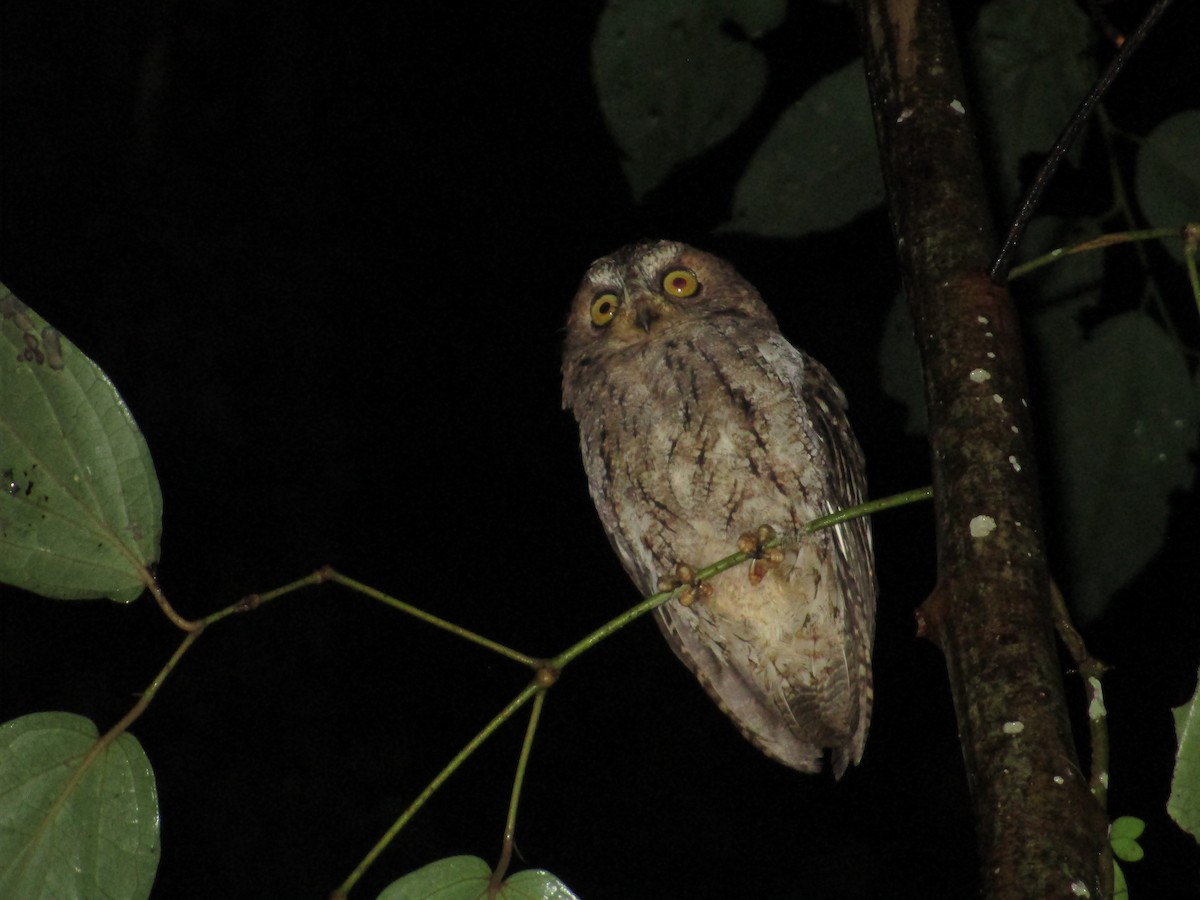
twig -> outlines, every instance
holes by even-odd
[[[1073,144],[1092,111],[1173,0],[1158,0],[1135,31],[1125,41],[1058,137],[1054,145],[1042,164],[1022,203],[1006,236],[1001,249],[988,272],[995,283],[1002,284],[1006,281],[1016,249],[1042,197],[1062,160]]]

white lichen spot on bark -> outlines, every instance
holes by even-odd
[[[1074,895],[1080,897],[1091,897],[1090,892],[1084,882],[1077,879],[1071,883],[1071,890]]]
[[[971,536],[975,538],[982,538],[988,536],[996,527],[996,523],[993,517],[986,515],[979,515],[972,518],[969,526]]]
[[[1021,472],[1021,466],[1018,460],[1014,455],[1009,455],[1008,460],[1016,472]]]
[[[1103,718],[1106,714],[1106,710],[1103,697],[1103,693],[1101,684],[1098,678],[1090,675],[1088,682],[1093,694],[1092,698],[1089,704],[1088,712],[1089,718],[1095,721]]]
[[[1003,734],[1014,735],[1022,733],[1025,727],[1023,723],[1019,721],[1012,721],[1004,723],[1002,727]]]
[[[963,105],[960,100],[954,99],[950,104],[951,109],[960,115],[965,114],[965,109]]]
[[[982,368],[975,368],[970,372],[969,376],[972,381],[978,383],[983,383],[991,378],[990,372]]]

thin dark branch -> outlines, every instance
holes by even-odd
[[[1006,236],[1002,247],[991,266],[989,274],[995,283],[1002,284],[1006,281],[1013,258],[1025,231],[1062,160],[1070,149],[1097,104],[1173,0],[1158,0],[1135,31],[1122,45],[1088,95],[1079,106],[1061,133],[1044,161],[1023,200]]]

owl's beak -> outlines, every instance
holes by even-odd
[[[658,310],[651,307],[647,307],[643,306],[636,311],[635,322],[638,328],[645,332],[649,332],[654,322],[660,318],[660,314]]]
[[[657,298],[649,297],[635,301],[634,319],[636,326],[647,334],[657,321],[663,317],[665,310],[663,305]]]

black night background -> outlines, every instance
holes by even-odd
[[[841,4],[794,3],[787,24],[767,42],[772,89],[750,123],[635,204],[590,82],[590,42],[602,3],[427,4],[239,3],[222,0],[88,4],[63,1],[5,5],[0,90],[0,279],[84,350],[116,383],[148,440],[165,498],[160,581],[177,610],[193,618],[326,565],[527,653],[553,655],[638,599],[607,543],[587,493],[573,419],[560,409],[559,350],[566,305],[589,261],[642,236],[680,238],[727,257],[762,291],[789,339],[827,364],[847,392],[876,497],[928,483],[927,445],[904,431],[906,410],[882,391],[877,353],[897,279],[883,210],[825,237],[790,242],[717,231],[746,158],[775,117],[811,83],[856,56],[853,15]],[[875,536],[882,590],[876,652],[876,710],[864,762],[843,778],[799,775],[763,757],[731,727],[645,619],[572,664],[548,698],[523,795],[514,868],[548,868],[582,897],[962,898],[975,892],[976,862],[969,798],[941,653],[915,635],[913,612],[934,585],[934,520],[927,504],[876,517]],[[312,588],[211,628],[185,658],[134,731],[154,764],[162,808],[162,857],[154,898],[324,898],[446,761],[528,681],[527,671],[340,588]],[[1127,867],[1135,898],[1187,896],[1197,883],[1197,846],[1163,814],[1175,741],[1169,710],[1191,697],[1200,643],[1196,596],[1197,497],[1180,497],[1165,550],[1085,633],[1094,654],[1114,665],[1106,687],[1114,732],[1111,812],[1147,818],[1146,861]],[[0,721],[48,708],[90,716],[103,731],[124,714],[182,638],[147,596],[130,605],[46,600],[0,587]],[[354,892],[367,899],[403,873],[454,853],[497,858],[524,718],[501,731],[423,810]],[[1182,10],[1118,86],[1111,103],[1153,124],[1195,74],[1196,9]],[[1071,678],[1066,687],[1082,723],[1082,692]],[[1132,24],[1145,4],[1125,3],[1119,13]]]

